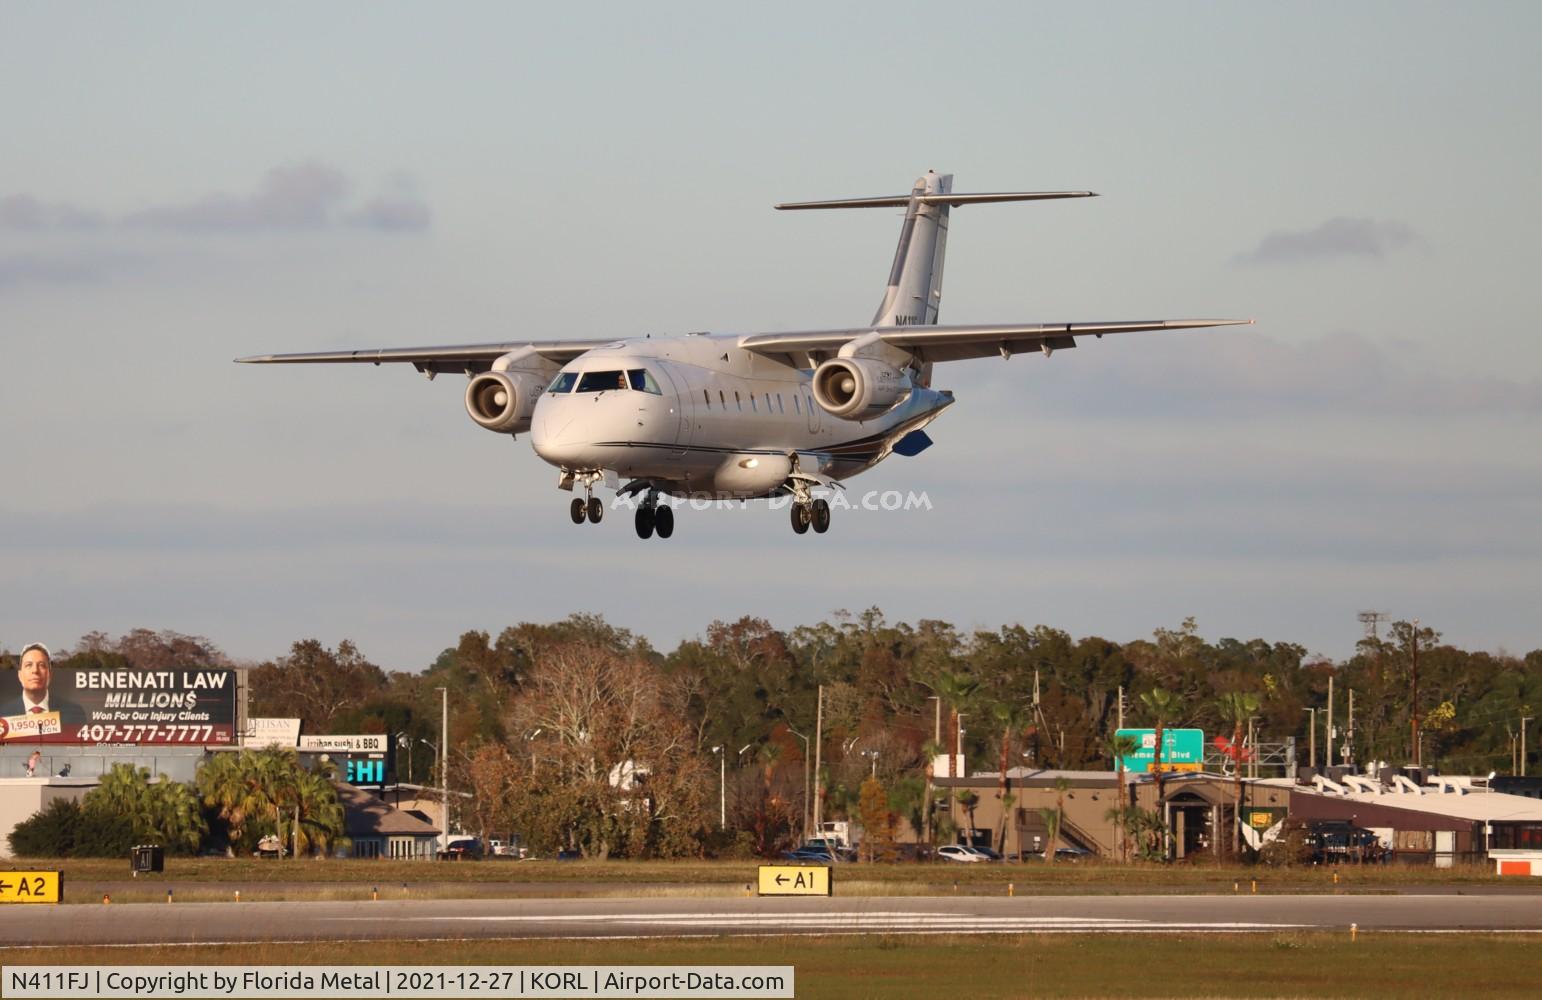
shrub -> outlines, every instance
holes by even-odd
[[[15,827],[9,837],[11,852],[19,857],[126,857],[135,842],[133,824],[125,817],[105,810],[89,808],[74,800],[56,799],[43,809]]]

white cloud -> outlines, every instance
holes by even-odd
[[[1255,248],[1233,258],[1238,263],[1263,265],[1292,263],[1341,257],[1358,257],[1381,258],[1393,251],[1417,243],[1419,238],[1412,228],[1400,221],[1363,218],[1334,217],[1309,230],[1277,230],[1266,235]]]

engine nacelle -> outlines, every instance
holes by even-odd
[[[536,401],[545,387],[536,375],[521,372],[489,371],[473,377],[468,385],[465,396],[465,407],[471,419],[481,427],[497,433],[519,433],[529,430]]]
[[[848,420],[864,420],[887,411],[909,394],[912,387],[908,374],[881,361],[864,358],[834,358],[821,363],[815,370],[812,381],[813,395],[819,406],[833,416]]]

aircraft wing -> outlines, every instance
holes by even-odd
[[[236,362],[255,364],[345,363],[365,363],[377,365],[388,363],[410,363],[420,372],[443,373],[457,372],[472,374],[489,370],[493,361],[514,350],[529,347],[555,364],[562,365],[588,351],[614,342],[614,337],[605,340],[571,341],[522,341],[482,344],[351,350],[324,352],[273,354],[238,358]]]
[[[836,355],[844,344],[871,333],[877,333],[885,344],[913,352],[922,363],[1002,356],[1033,351],[1049,351],[1076,347],[1076,338],[1117,333],[1201,328],[1251,324],[1253,320],[1225,319],[1174,320],[971,326],[924,325],[783,333],[751,334],[740,337],[737,346],[759,354],[806,357],[813,363]]]

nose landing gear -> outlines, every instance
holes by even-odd
[[[604,506],[601,500],[593,495],[593,485],[600,477],[596,474],[583,477],[585,497],[575,498],[570,502],[570,517],[574,524],[583,524],[586,520],[594,525],[600,523],[604,513]]]

